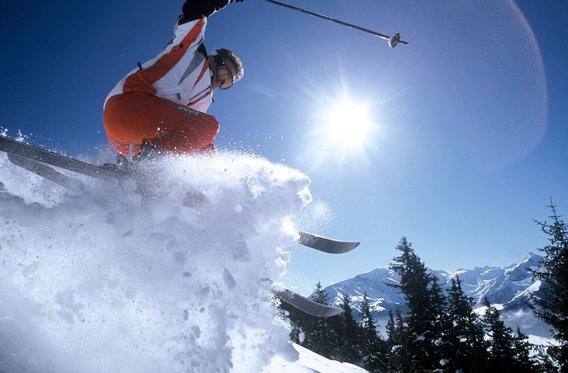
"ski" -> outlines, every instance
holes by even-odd
[[[107,181],[122,180],[133,176],[132,173],[112,165],[108,166],[100,166],[94,165],[44,149],[8,138],[0,136],[0,151],[7,153],[10,161],[16,165],[45,178],[57,184],[73,191],[77,190],[79,182],[53,168],[56,167],[87,176]],[[304,246],[320,251],[333,254],[340,254],[348,252],[359,246],[359,242],[341,241],[308,232],[300,231],[298,243]]]
[[[297,293],[290,290],[274,284],[272,280],[267,278],[263,280],[271,285],[273,294],[281,301],[288,304],[302,312],[316,317],[323,318],[331,317],[343,313],[343,309],[318,303]]]
[[[321,318],[326,318],[338,315],[342,313],[342,309],[317,303],[309,299],[287,289],[274,290],[276,297],[282,301],[307,314]]]
[[[8,159],[10,162],[35,174],[51,181],[69,190],[79,190],[81,183],[63,174],[51,167],[35,160],[17,155],[7,153]]]
[[[311,233],[300,231],[299,234],[300,236],[298,241],[301,245],[315,249],[324,252],[334,254],[340,254],[348,252],[356,248],[361,243],[353,241],[341,241],[329,238]]]
[[[5,137],[0,136],[0,151],[10,154],[26,158],[53,166],[61,168],[84,175],[99,179],[106,180],[121,179],[128,175],[128,173],[115,168],[110,168],[103,166],[97,166],[69,157],[50,151]]]

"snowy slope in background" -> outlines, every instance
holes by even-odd
[[[246,372],[261,371],[274,357],[294,361],[299,355],[290,343],[288,324],[275,316],[275,306],[269,302],[271,292],[263,278],[276,278],[285,270],[289,254],[283,250],[298,238],[290,220],[310,202],[309,179],[299,172],[251,156],[224,154],[204,159],[179,158],[164,160],[149,166],[144,178],[153,194],[142,199],[133,182],[122,187],[85,178],[86,187],[79,194],[71,194],[53,184],[14,166],[0,153],[0,359],[0,372],[180,372],[184,371],[217,372],[233,371]],[[202,191],[209,201],[202,204],[193,190]]]
[[[539,291],[541,283],[535,280],[529,269],[539,267],[542,257],[530,252],[527,257],[521,261],[505,268],[485,266],[467,270],[460,270],[453,272],[435,270],[431,272],[438,277],[440,285],[444,288],[448,288],[451,284],[451,279],[459,275],[464,292],[477,301],[476,307],[480,307],[483,299],[486,295],[491,303],[502,305],[502,315],[506,324],[514,329],[518,326],[526,333],[544,337],[550,337],[548,326],[534,316],[526,304],[530,293]],[[361,309],[363,294],[367,293],[375,316],[384,328],[389,309],[395,311],[397,307],[406,313],[405,298],[399,290],[387,284],[398,284],[399,276],[394,271],[384,268],[379,268],[372,271],[329,286],[324,289],[336,305],[340,305],[341,301],[338,293],[349,295],[355,308]]]

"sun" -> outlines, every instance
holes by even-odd
[[[369,109],[367,105],[362,103],[358,103],[348,100],[342,100],[334,103],[327,115],[325,128],[324,129],[335,143],[341,145],[344,151],[355,148],[361,150],[364,148],[366,140],[369,138],[374,128],[373,120]]]
[[[326,165],[342,166],[355,164],[360,165],[370,164],[370,157],[377,149],[378,134],[383,131],[382,125],[375,118],[378,104],[371,100],[360,99],[344,93],[336,96],[331,96],[327,94],[320,95],[319,99],[314,103],[316,108],[311,121],[311,130],[306,133],[306,142],[304,148],[305,159],[309,161],[309,165],[314,169],[318,169]]]

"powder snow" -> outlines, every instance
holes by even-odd
[[[73,193],[11,164],[3,152],[0,158],[0,372],[246,372],[260,371],[275,357],[293,361],[299,355],[289,341],[289,325],[277,312],[267,278],[276,279],[285,272],[289,254],[286,250],[298,237],[292,220],[311,200],[308,178],[298,171],[249,155],[221,153],[213,157],[171,157],[148,163],[135,182],[114,184],[74,175],[82,184],[81,189]]]

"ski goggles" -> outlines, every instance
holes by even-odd
[[[216,50],[217,55],[214,55],[216,80],[220,81],[219,88],[224,90],[232,87],[235,83],[241,79],[244,73],[241,61],[234,53],[227,49],[222,48]]]
[[[217,65],[216,70],[216,78],[220,83],[218,87],[222,90],[225,90],[230,88],[235,84],[236,80],[235,75],[231,69],[231,68],[224,64],[220,65]]]

